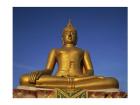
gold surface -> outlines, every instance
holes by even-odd
[[[77,32],[75,28],[73,26],[70,21],[69,21],[67,25],[64,29],[62,37],[62,41],[63,45],[61,48],[55,48],[51,50],[48,56],[48,60],[46,65],[45,70],[40,71],[36,71],[28,74],[23,75],[20,80],[20,85],[32,86],[46,88],[53,88],[72,89],[76,89],[74,88],[83,89],[102,89],[115,88],[119,88],[119,86],[118,82],[115,78],[109,77],[98,76],[94,76],[94,72],[92,63],[88,51],[86,51],[80,48],[76,47],[77,41]],[[58,69],[55,75],[56,76],[53,76],[51,75],[53,71],[54,67],[57,62],[58,64]]]

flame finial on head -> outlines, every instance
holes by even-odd
[[[76,33],[76,30],[73,26],[71,21],[70,18],[67,25],[64,29],[64,31],[75,31]]]

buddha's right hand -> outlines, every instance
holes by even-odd
[[[29,78],[29,82],[32,83],[36,83],[36,79],[37,81],[41,76],[46,74],[46,72],[44,71],[34,71],[36,72],[31,72]]]

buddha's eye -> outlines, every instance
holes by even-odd
[[[66,35],[70,33],[69,31],[65,31],[64,35],[65,33]]]

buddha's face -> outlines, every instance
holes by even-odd
[[[67,30],[69,31],[64,31],[63,34],[63,44],[71,44],[76,45],[77,39],[77,33],[74,31],[73,31]]]

